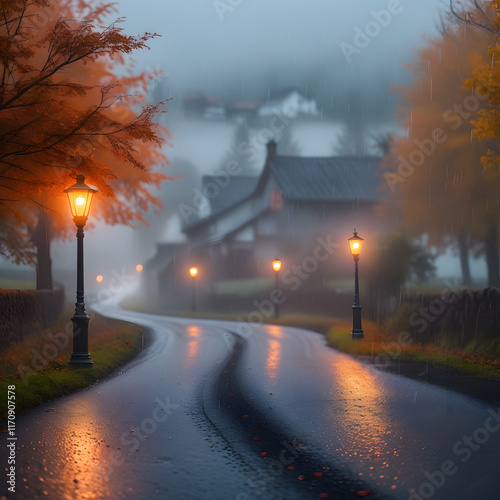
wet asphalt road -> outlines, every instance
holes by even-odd
[[[353,498],[370,489],[369,498],[414,498],[457,499],[496,498],[500,476],[500,407],[446,389],[384,372],[327,347],[321,335],[293,328],[215,321],[177,319],[109,309],[107,314],[135,322],[151,330],[152,344],[121,372],[95,386],[50,403],[18,418],[17,491],[6,498],[39,499],[276,499]],[[0,490],[4,494],[5,481]]]

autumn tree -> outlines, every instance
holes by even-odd
[[[168,177],[154,169],[168,162],[161,150],[169,133],[153,121],[163,105],[145,105],[148,74],[117,76],[118,67],[129,61],[129,54],[136,50],[147,48],[147,41],[158,35],[149,33],[133,37],[122,32],[121,19],[103,28],[104,21],[114,10],[114,4],[102,3],[95,5],[83,0],[52,2],[48,0],[12,0],[0,4],[0,69],[2,76],[0,87],[0,217],[9,229],[26,225],[37,250],[38,288],[51,288],[49,246],[51,238],[68,236],[73,229],[62,191],[73,182],[78,171],[84,173],[88,181],[100,190],[92,212],[97,218],[111,224],[129,224],[144,220],[143,215],[150,207],[158,209],[162,207],[160,199],[151,193],[150,186],[158,186]],[[16,254],[15,244],[3,255]]]
[[[497,238],[498,208],[496,200],[500,179],[483,169],[480,159],[489,145],[471,136],[470,116],[484,105],[485,99],[473,89],[464,89],[464,79],[471,73],[477,52],[486,51],[491,39],[480,29],[466,29],[466,25],[449,23],[444,26],[442,36],[429,41],[426,47],[418,52],[410,66],[412,81],[410,87],[397,87],[402,101],[398,114],[407,132],[407,136],[394,140],[392,151],[384,158],[386,187],[391,194],[387,206],[400,211],[403,226],[408,233],[416,237],[427,233],[429,245],[444,249],[452,243],[460,250],[464,282],[470,282],[467,253],[470,244],[480,244],[487,261],[490,286],[500,286]]]

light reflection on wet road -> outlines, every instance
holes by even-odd
[[[267,465],[243,431],[241,415],[221,414],[222,397],[213,390],[231,352],[237,323],[175,319],[109,309],[109,313],[153,329],[155,339],[152,345],[116,377],[42,407],[18,420],[19,499],[46,498],[133,499],[166,498],[181,499],[318,498],[319,479],[311,491],[283,472],[268,480],[260,496],[250,486],[252,478]],[[327,470],[341,471],[346,477],[362,480],[378,497],[409,498],[408,488],[419,488],[430,479],[424,475],[439,470],[445,460],[452,460],[458,469],[440,488],[434,487],[433,498],[469,499],[495,493],[500,455],[500,432],[492,432],[466,462],[452,449],[457,442],[483,425],[490,411],[499,409],[451,391],[376,370],[370,366],[326,347],[323,336],[291,328],[256,325],[246,339],[236,368],[236,386],[250,406],[258,410],[290,440],[300,441],[300,452]],[[343,498],[355,498],[355,494],[346,490]]]

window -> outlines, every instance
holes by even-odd
[[[270,206],[271,210],[278,211],[282,209],[283,207],[283,202],[282,195],[280,190],[272,189],[270,195],[271,195]]]

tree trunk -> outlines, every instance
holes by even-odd
[[[457,237],[459,249],[460,262],[461,266],[463,283],[466,286],[471,286],[472,284],[469,261],[469,250],[468,239],[466,234],[462,232]]]
[[[488,285],[491,287],[500,288],[500,265],[497,236],[497,231],[496,224],[493,223],[487,233],[485,241],[485,249],[488,271]]]
[[[33,242],[37,250],[36,283],[36,290],[53,289],[52,280],[52,270],[50,254],[50,220],[44,209],[41,209],[39,213],[37,224],[31,234]]]

